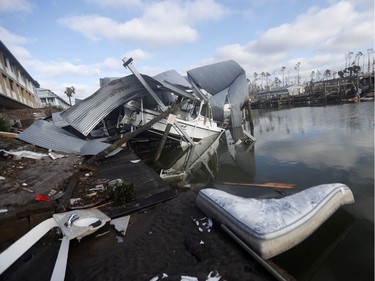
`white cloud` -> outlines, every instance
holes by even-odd
[[[215,60],[219,60],[232,58],[239,62],[246,70],[250,75],[255,71],[272,71],[279,68],[283,65],[292,70],[296,62],[301,60],[301,71],[305,70],[309,67],[313,68],[317,68],[321,66],[334,66],[343,65],[344,61],[344,54],[350,50],[354,52],[361,51],[354,48],[365,48],[362,51],[372,46],[374,41],[374,28],[373,9],[367,9],[363,6],[359,6],[362,1],[340,1],[327,8],[321,9],[317,7],[312,7],[305,13],[298,16],[294,21],[270,28],[260,35],[258,39],[249,42],[243,45],[238,44],[234,45],[228,45],[218,48],[215,55]],[[302,53],[305,55],[297,57]]]
[[[121,65],[121,61],[115,58],[107,58],[107,60],[106,58],[102,64],[104,68],[105,67],[109,69],[116,69]]]
[[[60,19],[59,23],[73,30],[94,41],[98,41],[102,39],[116,40],[120,40],[124,41],[129,40],[145,43],[154,47],[159,46],[166,46],[184,43],[191,43],[196,41],[198,37],[198,32],[193,26],[199,22],[211,20],[217,20],[226,14],[226,10],[224,7],[212,0],[197,0],[195,1],[165,1],[146,3],[143,6],[143,14],[123,22],[117,21],[107,17],[96,15],[71,16]]]
[[[24,0],[1,0],[0,3],[0,14],[3,13],[28,13],[32,11],[33,7],[33,6],[30,1]]]
[[[46,78],[51,77],[59,77],[63,75],[84,76],[97,75],[101,72],[97,66],[93,65],[74,64],[70,62],[66,61],[48,61],[30,60],[28,63],[29,66],[33,68],[35,72],[38,77]]]
[[[152,57],[152,54],[148,52],[144,51],[140,49],[135,49],[128,52],[123,56],[129,58],[131,58],[130,57],[137,61],[143,61],[148,59]]]
[[[49,80],[43,80],[43,79],[38,81],[42,86],[42,88],[46,88],[51,90],[57,95],[64,99],[65,101],[69,102],[68,98],[64,93],[67,87],[73,86],[75,89],[75,94],[72,99],[78,98],[76,99],[83,99],[91,95],[96,92],[99,88],[99,80],[97,81],[91,81],[94,82],[89,84],[75,83],[62,83],[59,81],[53,80],[47,79]]]
[[[10,32],[6,29],[2,27],[0,27],[0,36],[1,40],[5,43],[5,42],[10,45],[11,44],[23,44],[27,42],[27,39],[21,36],[16,35]]]
[[[142,0],[86,0],[86,2],[95,4],[103,7],[118,8],[125,8],[140,7],[142,4]]]
[[[26,66],[26,62],[31,58],[31,54],[29,52],[23,45],[25,45],[31,41],[27,39],[27,38],[13,34],[6,29],[2,27],[0,27],[0,39],[5,45],[9,50],[25,68]]]

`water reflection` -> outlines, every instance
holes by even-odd
[[[254,180],[258,182],[266,181],[285,182],[296,183],[299,190],[323,183],[340,182],[347,184],[352,190],[355,198],[355,204],[344,207],[328,221],[324,224],[324,228],[320,230],[293,250],[279,256],[275,260],[300,280],[373,280],[374,267],[374,103],[347,104],[323,107],[313,107],[297,108],[274,111],[258,111],[254,112],[255,135],[258,140],[255,145],[255,158],[257,169]],[[347,223],[337,226],[340,221]],[[330,237],[332,242],[325,241]],[[334,232],[340,229],[340,233]]]
[[[213,187],[227,191],[233,194],[248,197],[281,196],[271,189],[225,186],[221,183],[226,181],[248,183],[276,182],[297,184],[297,189],[290,192],[297,192],[315,185],[337,182],[345,183],[352,189],[356,203],[341,208],[315,233],[297,247],[277,257],[276,260],[299,280],[372,280],[374,269],[374,103],[369,103],[349,104],[321,107],[309,107],[270,111],[253,111],[253,117],[256,141],[254,145],[227,143],[224,137],[216,140],[211,145],[207,144],[200,146],[202,153],[208,155],[196,157],[195,163],[185,179],[191,182],[199,182],[208,187]],[[170,161],[175,167],[176,171],[185,169],[186,156],[180,151],[179,161]],[[168,152],[164,157],[171,159],[172,153]]]
[[[182,146],[174,149],[162,154],[159,160],[159,166],[165,167],[161,171],[160,176],[172,185],[183,185],[194,182],[199,182],[209,184],[214,178],[218,168],[218,162],[217,149],[219,145],[220,135],[204,138],[193,146]]]
[[[372,107],[364,105],[361,111],[352,105],[347,105],[318,108],[297,108],[270,112],[266,112],[261,115],[258,113],[254,121],[256,131],[256,135],[259,140],[256,144],[257,156],[265,156],[269,157],[272,153],[272,159],[284,163],[298,163],[321,170],[325,167],[333,167],[347,171],[351,170],[358,174],[358,177],[366,178],[373,181],[373,161],[374,137],[373,128],[374,124]],[[276,128],[273,121],[275,118],[278,120]],[[264,128],[272,128],[272,130],[264,130]]]
[[[247,143],[240,141],[234,142],[232,135],[234,135],[238,138],[239,131],[235,130],[228,130],[220,136],[203,139],[193,147],[192,146],[180,147],[172,149],[168,149],[168,152],[163,153],[158,162],[158,166],[163,168],[161,172],[161,177],[173,185],[179,184],[180,185],[191,183],[203,183],[207,186],[212,186],[214,181],[220,180],[222,174],[224,176],[221,181],[238,180],[242,179],[246,182],[252,179],[256,171],[255,162],[254,143]],[[222,169],[224,169],[225,173],[221,173]]]

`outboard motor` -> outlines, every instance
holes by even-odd
[[[120,124],[124,125],[125,124],[131,124],[136,120],[137,114],[140,110],[140,102],[136,100],[130,100],[123,105],[124,112],[124,116],[120,122]]]

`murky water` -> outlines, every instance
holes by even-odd
[[[339,182],[348,185],[354,193],[355,203],[343,206],[328,219],[314,234],[292,249],[272,259],[298,280],[374,280],[374,102],[363,102],[356,104],[348,104],[320,107],[306,107],[278,110],[253,110],[256,141],[254,145],[227,146],[224,135],[206,150],[204,142],[197,151],[204,154],[197,158],[206,164],[196,163],[188,180],[202,183],[206,186],[218,188],[243,197],[278,197],[291,194],[316,185]],[[281,194],[272,189],[263,188],[230,186],[224,182],[257,183],[271,182],[296,184],[297,188]],[[170,160],[172,154],[169,152],[163,156]]]
[[[269,111],[253,110],[256,142],[253,148],[246,151],[237,151],[235,160],[228,152],[225,145],[221,143],[219,150],[219,167],[215,177],[215,186],[245,197],[270,195],[274,191],[258,188],[225,186],[221,182],[228,181],[251,183],[273,182],[292,183],[297,184],[297,191],[319,184],[338,182],[345,183],[352,189],[355,199],[355,204],[344,206],[337,212],[317,231],[297,247],[273,259],[278,264],[299,280],[373,280],[374,272],[374,102],[364,102],[357,104],[349,104],[321,107],[308,107]]]

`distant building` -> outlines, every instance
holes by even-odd
[[[38,106],[38,101],[36,95],[36,89],[40,86],[38,82],[31,77],[30,75],[14,56],[3,43],[4,42],[0,41],[0,73],[1,71],[0,80],[0,109],[21,109],[34,108]]]
[[[303,85],[291,85],[293,86],[289,86],[288,89],[289,95],[292,96],[300,95],[305,93],[305,87],[307,86]]]
[[[38,90],[37,88],[37,95],[41,103],[41,107],[51,106],[60,107],[64,109],[64,110],[69,108],[70,106],[66,101],[48,89],[39,88]]]
[[[303,85],[287,85],[289,86],[285,86],[276,88],[269,90],[264,90],[260,92],[256,96],[258,100],[266,100],[271,98],[293,96],[303,94],[305,93],[305,86]]]

